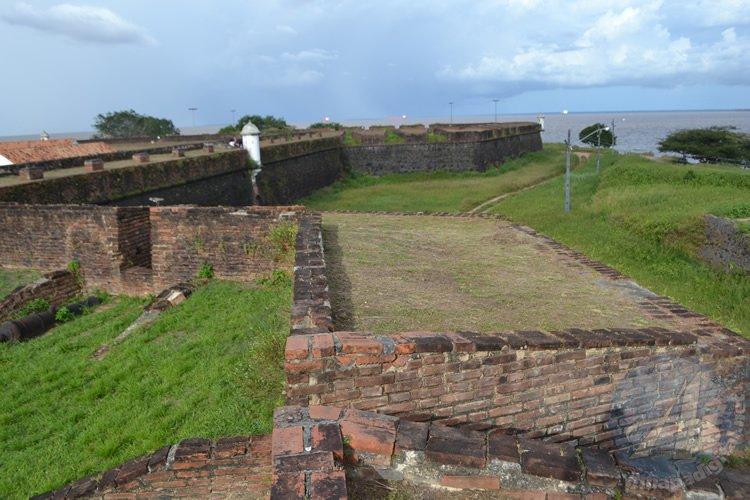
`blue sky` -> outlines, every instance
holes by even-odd
[[[750,0],[615,1],[495,0],[227,0],[125,0],[72,2],[3,0],[0,4],[0,135],[89,130],[96,113],[127,108],[173,119],[178,126],[191,125],[190,106],[196,106],[198,124],[227,123],[234,108],[238,114],[279,114],[294,122],[388,117],[396,115],[423,116],[447,115],[449,101],[454,101],[456,115],[491,113],[491,98],[500,98],[501,113],[525,113],[566,109],[573,111],[750,108]]]

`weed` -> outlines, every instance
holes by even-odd
[[[404,137],[391,130],[387,130],[384,137],[384,144],[402,144],[406,141]]]
[[[55,314],[55,320],[59,323],[66,323],[74,319],[75,315],[65,306],[61,306],[63,307],[58,308]]]
[[[17,319],[25,317],[32,314],[48,310],[51,304],[46,300],[41,298],[37,298],[27,302],[12,315],[13,319]]]
[[[213,265],[207,262],[204,262],[199,269],[195,277],[199,279],[209,280],[214,277],[214,270]]]
[[[295,223],[288,221],[284,221],[275,226],[269,231],[268,238],[275,251],[274,260],[277,261],[281,261],[290,256],[295,245],[297,230],[297,226]]]

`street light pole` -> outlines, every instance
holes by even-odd
[[[571,139],[571,131],[569,128],[567,133],[566,148],[566,160],[564,184],[564,209],[565,213],[569,213],[571,210],[571,195],[570,191],[571,173],[571,150],[572,146]]]
[[[232,124],[234,125],[236,122],[236,109],[231,109],[232,117]]]
[[[195,126],[195,112],[199,109],[196,107],[189,107],[188,110],[192,112],[192,123],[193,129]]]
[[[598,130],[597,139],[597,143],[596,154],[597,152],[596,161],[596,173],[599,174],[600,172],[600,157],[601,141],[601,137],[602,131],[605,129],[600,129]]]
[[[450,123],[452,126],[453,122],[453,106],[454,102],[450,101],[452,102],[449,102],[450,108]]]
[[[494,122],[497,123],[497,104],[499,100],[497,99],[493,99],[494,105]]]

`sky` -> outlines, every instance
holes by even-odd
[[[197,107],[196,124],[224,124],[244,114],[274,114],[296,123],[318,122],[326,116],[335,121],[401,116],[446,116],[453,101],[455,115],[491,114],[497,98],[501,114],[546,112],[567,109],[572,112],[683,109],[750,109],[750,0],[623,0],[617,1],[481,0],[125,0],[70,2],[35,0],[0,0],[0,135],[89,131],[97,113],[133,108],[138,112],[172,119],[178,127],[192,125],[191,107]]]

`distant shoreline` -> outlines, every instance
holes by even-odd
[[[590,115],[613,114],[621,115],[669,113],[743,113],[750,112],[750,108],[734,109],[654,110],[635,110],[569,111],[568,115]],[[183,134],[208,134],[215,133],[228,124],[208,124],[210,125],[179,127]],[[90,139],[93,135],[94,131],[78,131],[76,132],[51,132],[50,137],[54,139]],[[357,118],[341,119],[340,123],[347,125],[357,125],[363,122],[374,124],[378,123],[387,124],[393,121],[395,117],[382,117],[378,118]],[[499,119],[522,116],[536,117],[538,115],[550,116],[561,115],[561,109],[552,111],[546,111],[515,113],[504,113],[498,116]],[[403,124],[438,122],[448,121],[450,117],[438,115],[432,116],[417,116],[408,118]],[[30,140],[38,140],[41,130],[37,133],[15,135],[0,136],[0,142]],[[480,118],[491,121],[494,117],[490,114],[454,115],[454,122],[461,123],[463,119],[473,122]],[[291,123],[301,128],[314,122],[300,121]]]

